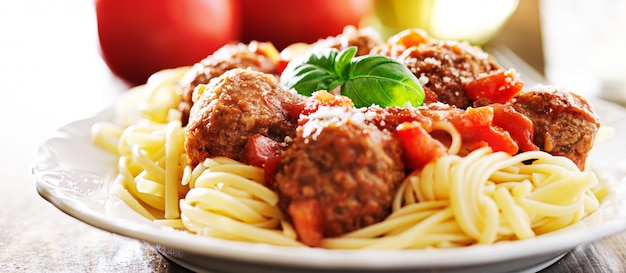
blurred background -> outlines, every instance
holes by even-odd
[[[103,57],[110,68],[132,84],[142,84],[154,70],[194,63],[228,42],[271,41],[279,51],[296,42],[313,43],[319,39],[339,34],[347,24],[362,27],[375,27],[385,39],[407,28],[422,28],[432,36],[442,39],[464,40],[473,44],[498,49],[505,53],[519,52],[541,73],[543,68],[538,6],[538,0],[325,0],[307,1],[269,0],[164,0],[155,2],[148,0],[118,1],[112,0],[95,0],[95,7],[98,33]]]
[[[506,66],[514,66],[529,79],[565,86],[586,95],[601,96],[616,100],[624,100],[626,69],[626,16],[626,1],[611,0],[323,0],[306,2],[278,0],[162,0],[158,1],[142,0],[125,1],[107,0],[84,1],[72,0],[47,1],[37,0],[3,1],[0,5],[1,55],[2,59],[3,81],[8,81],[7,75],[29,74],[30,65],[43,58],[35,56],[44,54],[53,62],[49,66],[78,61],[71,59],[78,54],[92,53],[89,58],[100,56],[109,69],[127,84],[134,85],[143,83],[148,75],[159,69],[192,64],[227,42],[256,40],[273,42],[279,50],[294,42],[313,42],[319,38],[338,34],[346,24],[375,27],[386,37],[408,27],[418,27],[426,30],[433,36],[444,39],[461,39],[482,46]]]

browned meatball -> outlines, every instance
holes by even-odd
[[[383,42],[379,35],[374,29],[370,28],[357,29],[353,26],[346,26],[342,33],[338,35],[317,41],[315,45],[316,47],[333,48],[340,50],[350,47],[355,46],[357,47],[357,51],[356,56],[359,56],[369,54],[372,49],[383,44]]]
[[[277,74],[278,72],[274,63],[271,58],[258,51],[259,47],[265,45],[262,43],[253,42],[248,45],[240,43],[238,44],[229,44],[222,47],[204,59],[194,65],[185,75],[180,84],[181,86],[179,92],[181,96],[181,101],[178,108],[182,112],[182,116],[181,120],[183,125],[187,124],[189,116],[189,111],[194,102],[193,99],[193,92],[196,86],[200,84],[207,84],[211,79],[219,76],[230,69],[237,68],[249,68],[266,73]]]
[[[554,155],[569,157],[583,171],[587,155],[593,145],[595,137],[600,125],[598,116],[594,112],[587,101],[579,95],[550,86],[546,86],[533,90],[524,92],[517,97],[513,103],[513,107],[519,112],[532,119],[534,130],[534,137],[533,141],[540,149]]]
[[[389,56],[406,65],[421,82],[426,94],[426,103],[437,101],[461,108],[472,106],[472,102],[466,94],[465,85],[475,80],[482,74],[501,69],[492,57],[480,48],[469,44],[465,42],[442,40],[431,38],[424,31],[414,30],[399,33],[386,44],[373,49],[371,53]]]
[[[303,100],[300,96],[281,87],[274,76],[248,69],[233,69],[226,72],[208,84],[204,90],[197,90],[199,97],[191,109],[189,123],[186,129],[186,141],[185,145],[189,164],[193,167],[208,157],[223,156],[246,162],[245,158],[241,156],[249,136],[259,134],[270,138],[278,142],[283,142],[286,136],[294,137],[299,111],[298,106]]]
[[[347,113],[336,114],[346,109],[339,107],[323,107],[310,116],[308,121],[299,127],[294,142],[283,154],[273,185],[281,197],[280,206],[292,220],[301,240],[308,245],[315,246],[319,243],[322,237],[333,237],[379,222],[389,214],[393,197],[405,174],[401,144],[387,131],[382,131],[372,125],[366,125],[357,118],[346,117]],[[294,203],[300,203],[310,201],[320,208],[316,210],[292,208]],[[308,222],[323,223],[318,226],[308,226]]]
[[[424,85],[424,86],[437,95],[437,101],[463,108],[471,106],[471,102],[465,92],[464,85],[469,82],[474,80],[482,73],[486,73],[490,71],[500,69],[499,65],[494,61],[492,57],[478,48],[465,43],[453,41],[426,42],[416,47],[411,47],[405,50],[398,58],[399,61],[405,64]]]

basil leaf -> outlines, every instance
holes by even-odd
[[[349,76],[349,72],[351,62],[355,55],[356,55],[357,49],[356,47],[350,47],[346,49],[338,53],[339,54],[335,57],[334,70],[336,75],[340,78],[345,81]],[[327,90],[330,91],[332,90]]]
[[[351,47],[340,51],[330,48],[312,52],[299,59],[291,61],[281,75],[281,84],[289,88],[293,88],[302,95],[309,96],[314,92],[320,90],[332,91],[341,85],[340,93],[351,98],[356,107],[366,107],[375,104],[385,107],[394,106],[405,106],[408,102],[415,107],[422,104],[425,96],[422,88],[418,80],[406,66],[388,57],[379,55],[368,55],[356,57],[357,47]]]
[[[396,106],[404,106],[408,103],[415,107],[422,105],[425,97],[424,92],[418,80],[410,70],[404,65],[388,57],[379,55],[370,55],[355,58],[351,63],[349,78],[344,84],[341,89],[341,94],[351,98],[357,107],[368,106],[375,104],[385,107]]]
[[[314,92],[320,90],[332,91],[344,82],[341,76],[349,63],[345,64],[336,64],[336,58],[341,57],[345,57],[338,50],[331,48],[314,52],[299,59],[294,60],[289,63],[281,75],[281,84],[289,88],[293,88],[303,95],[309,96]],[[338,75],[337,71],[342,73]]]

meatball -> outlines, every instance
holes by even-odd
[[[383,42],[379,34],[374,29],[370,28],[357,29],[353,26],[346,26],[341,34],[335,36],[320,40],[315,43],[315,47],[326,48],[334,48],[340,50],[353,46],[357,46],[357,51],[356,56],[366,55],[370,53],[372,49],[383,44]]]
[[[268,46],[262,43],[253,42],[248,45],[240,43],[238,44],[229,44],[222,47],[198,63],[194,64],[181,80],[179,92],[181,96],[181,101],[178,107],[182,114],[181,120],[183,125],[187,124],[189,116],[189,112],[194,102],[193,96],[194,90],[199,84],[207,84],[211,79],[219,76],[230,69],[237,68],[248,68],[270,74],[279,74],[275,64],[270,57],[262,53],[258,49],[263,46]]]
[[[516,98],[512,104],[515,109],[532,120],[534,129],[534,135],[533,142],[542,150],[554,155],[568,157],[582,170],[584,170],[586,158],[593,145],[595,137],[600,125],[598,116],[594,112],[588,102],[582,97],[574,93],[558,89],[552,86],[538,87],[534,90],[525,91]]]
[[[469,82],[474,80],[481,74],[500,69],[500,66],[496,63],[492,57],[478,48],[465,43],[453,41],[440,41],[420,44],[421,45],[408,48],[398,57],[398,61],[405,64],[423,84],[428,89],[437,95],[437,101],[463,108],[471,107],[471,102],[465,92],[464,85]]]
[[[285,137],[294,137],[297,124],[297,119],[303,99],[298,95],[280,86],[275,77],[264,73],[247,69],[233,69],[226,72],[206,85],[201,85],[197,91],[198,97],[190,111],[189,123],[186,128],[186,141],[185,145],[189,164],[193,167],[208,157],[223,156],[248,163],[242,156],[248,137],[258,134],[268,137],[278,142],[284,142]]]
[[[280,197],[280,206],[292,221],[301,241],[310,246],[318,246],[322,237],[334,237],[381,221],[389,214],[393,197],[405,174],[401,144],[387,131],[381,130],[374,126],[363,123],[362,113],[355,111],[354,116],[341,107],[321,107],[318,111],[311,114],[307,122],[298,127],[295,140],[283,154],[273,184]],[[313,205],[314,209],[300,209],[302,203]],[[311,222],[319,224],[310,226]]]
[[[426,94],[426,104],[436,101],[462,108],[472,107],[472,102],[466,94],[465,85],[475,80],[482,74],[486,74],[502,69],[492,57],[480,48],[464,42],[449,40],[440,40],[430,37],[421,29],[410,29],[401,32],[390,38],[387,44],[372,49],[371,53],[388,56],[406,65],[413,74],[420,80]]]

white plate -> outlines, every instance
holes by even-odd
[[[397,251],[349,251],[282,247],[229,241],[198,236],[164,227],[145,219],[130,209],[116,197],[109,193],[109,184],[115,172],[116,157],[96,147],[90,139],[90,127],[95,121],[112,120],[114,111],[108,109],[91,118],[72,123],[62,128],[40,146],[36,160],[32,170],[36,180],[36,188],[40,195],[62,211],[88,224],[107,231],[156,244],[159,251],[172,260],[192,270],[199,271],[215,270],[221,272],[251,271],[258,272],[291,272],[297,269],[304,272],[362,271],[395,272],[409,271],[414,272],[534,272],[549,266],[574,247],[626,230],[626,145],[623,140],[626,135],[626,111],[618,106],[602,101],[593,101],[603,124],[612,127],[616,130],[613,138],[598,144],[588,159],[600,179],[612,184],[612,192],[598,211],[580,223],[567,229],[526,240],[452,249],[405,250]]]

